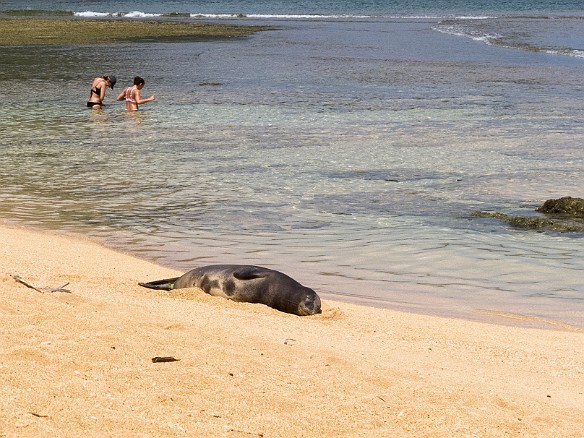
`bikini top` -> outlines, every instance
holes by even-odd
[[[100,94],[100,88],[99,90],[98,85],[103,85],[105,81],[101,82],[99,82],[95,87],[91,89],[91,93],[97,95],[99,98]]]
[[[135,86],[131,86],[133,87],[128,87],[126,90],[126,95],[125,100],[126,102],[137,103],[132,94],[135,88]]]

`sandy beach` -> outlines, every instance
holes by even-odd
[[[538,329],[506,326],[412,314],[324,300],[322,314],[310,318],[287,315],[262,305],[234,303],[193,289],[171,292],[149,291],[136,284],[181,273],[105,248],[87,239],[1,225],[0,276],[2,331],[0,335],[2,394],[0,401],[0,436],[258,436],[269,437],[312,436],[485,436],[583,437],[584,421],[584,334],[577,328]],[[175,357],[175,362],[153,363],[153,357]],[[58,288],[67,283],[68,292],[49,292],[42,288]],[[34,290],[12,278],[18,276],[41,291]]]

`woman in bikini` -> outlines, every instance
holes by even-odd
[[[140,92],[144,86],[145,82],[143,78],[136,76],[134,79],[134,85],[126,88],[118,95],[117,100],[120,101],[126,100],[126,111],[137,111],[139,105],[148,102],[155,100],[154,96],[142,99],[140,95]]]
[[[93,81],[91,87],[90,95],[87,103],[87,107],[94,109],[100,109],[104,106],[103,101],[105,95],[106,87],[110,87],[113,91],[114,86],[117,81],[116,77],[112,75],[105,75],[102,77],[96,77]]]

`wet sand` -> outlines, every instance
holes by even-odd
[[[175,276],[181,273],[101,246],[87,239],[3,225],[0,229],[0,317],[4,326],[0,334],[2,394],[0,398],[0,436],[261,436],[265,437],[332,436],[548,436],[579,437],[584,429],[584,333],[576,328],[543,329],[507,326],[413,314],[324,300],[322,314],[308,318],[285,314],[262,305],[232,302],[192,289],[171,292],[153,291],[139,287],[138,282]],[[175,357],[177,362],[152,363],[153,357]],[[14,280],[15,274],[37,288],[40,292]],[[45,291],[65,285],[70,293]]]

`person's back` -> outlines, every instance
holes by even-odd
[[[125,96],[126,106],[126,110],[138,110],[138,107],[137,102],[134,96],[134,91],[136,91],[136,85],[129,87],[126,89]]]
[[[126,111],[137,111],[139,106],[141,104],[155,100],[155,96],[151,96],[148,98],[142,99],[140,95],[140,90],[144,87],[145,83],[144,79],[138,76],[134,77],[134,85],[126,88],[118,95],[117,100],[120,101],[125,100],[126,104]]]
[[[116,77],[112,75],[105,75],[102,77],[96,77],[93,81],[91,86],[90,95],[87,102],[87,107],[94,109],[100,109],[104,106],[103,101],[104,100],[106,87],[110,87],[113,91],[114,86],[116,82]]]

